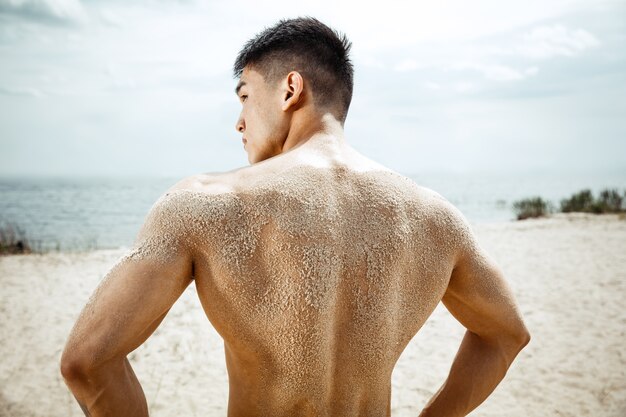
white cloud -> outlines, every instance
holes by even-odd
[[[475,69],[479,71],[488,79],[499,81],[516,81],[525,78],[524,73],[513,68],[505,65],[495,64],[497,65],[476,65]]]
[[[111,10],[107,9],[102,9],[96,12],[103,24],[119,28],[123,26],[123,20],[118,14]]]
[[[620,108],[622,85],[614,68],[625,59],[620,47],[617,11],[580,14],[578,8],[595,9],[598,1],[581,8],[578,0],[529,0],[519,4],[494,0],[391,1],[369,8],[352,1],[319,0],[293,4],[283,0],[266,4],[251,1],[203,2],[148,1],[0,0],[0,81],[0,104],[9,111],[0,112],[0,147],[11,140],[25,150],[42,138],[54,137],[63,153],[76,152],[76,160],[87,160],[91,154],[72,148],[71,142],[87,137],[107,143],[108,155],[100,158],[103,165],[116,158],[117,145],[155,143],[167,154],[178,153],[181,136],[194,143],[194,152],[199,155],[208,149],[223,152],[223,139],[232,140],[234,152],[240,150],[233,125],[239,109],[234,96],[230,65],[242,44],[266,25],[274,24],[278,18],[311,15],[347,34],[354,44],[352,55],[356,72],[355,99],[348,122],[349,135],[366,149],[377,149],[380,135],[424,146],[424,165],[435,167],[453,164],[447,157],[461,126],[480,126],[463,137],[491,145],[501,143],[503,129],[516,132],[517,141],[529,137],[549,142],[559,135],[541,125],[550,111],[562,111],[560,106],[549,106],[556,98],[576,109],[589,102],[590,117],[571,118],[571,132],[593,132],[599,124],[591,116],[606,119],[606,137],[621,137],[623,123],[614,109]],[[376,151],[381,157],[407,167],[416,166],[415,160]],[[199,156],[194,164],[171,163],[176,173],[204,168]],[[563,59],[580,53],[581,60],[544,66],[542,59]],[[614,55],[589,56],[586,52],[600,44]],[[46,166],[44,162],[24,158],[13,166]],[[159,164],[137,163],[136,169],[155,173]],[[400,115],[401,125],[395,128],[391,122],[381,115]],[[82,24],[57,26],[59,22],[74,22],[84,14],[88,16]],[[210,164],[232,165],[235,160],[227,157]],[[54,25],[34,25],[23,19],[49,21]],[[476,153],[475,164],[493,164]],[[128,154],[143,162],[141,152],[129,149]],[[591,85],[586,76],[592,70],[599,74]],[[438,145],[424,144],[427,138],[442,138]],[[580,144],[593,135],[580,133]],[[606,67],[611,69],[611,77],[599,73]],[[541,112],[532,113],[540,103],[546,103]],[[0,163],[0,174],[12,171]],[[607,91],[615,91],[614,99],[606,98]],[[491,100],[495,97],[507,97],[511,100]],[[579,91],[588,92],[581,101]],[[430,156],[433,149],[441,158]]]
[[[453,89],[458,92],[461,93],[466,93],[470,92],[475,91],[477,87],[474,83],[463,81],[454,84]]]
[[[588,49],[596,47],[601,43],[594,35],[582,29],[571,30],[560,24],[549,26],[545,26],[537,27],[522,36],[523,43],[516,48],[516,52],[523,56],[534,59],[545,59],[557,56],[574,56],[579,54]]]
[[[538,72],[538,67],[530,67],[524,70],[518,70],[509,66],[498,64],[484,64],[476,62],[465,62],[451,65],[448,69],[455,70],[465,70],[467,69],[476,71],[482,74],[487,79],[495,81],[518,81],[534,75]]]
[[[405,72],[414,70],[424,67],[415,60],[413,59],[407,59],[398,63],[394,68],[395,71],[401,72]]]
[[[45,18],[63,21],[83,21],[86,17],[86,12],[79,0],[0,0],[0,11],[7,11],[18,14],[36,18]]]
[[[390,0],[373,7],[360,7],[351,2],[339,2],[331,1],[319,6],[320,10],[332,10],[332,14],[320,12],[331,17],[329,23],[341,22],[341,28],[354,39],[356,48],[371,51],[380,51],[389,48],[404,47],[432,41],[449,41],[456,42],[476,39],[521,27],[546,19],[552,18],[587,7],[578,0],[527,0],[523,2],[505,2],[498,0],[467,1],[463,0],[415,1]],[[359,18],[354,18],[354,8],[359,7]]]
[[[36,88],[24,88],[4,87],[0,87],[0,95],[15,96],[32,97],[36,98],[44,96],[44,93],[40,90]]]
[[[529,76],[533,76],[537,74],[539,72],[539,68],[535,66],[531,66],[533,67],[529,67],[525,70],[524,71],[525,74]]]

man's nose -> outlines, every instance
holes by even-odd
[[[245,124],[243,120],[243,117],[240,116],[237,121],[235,127],[238,132],[243,133],[245,129]]]

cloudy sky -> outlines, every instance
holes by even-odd
[[[241,45],[256,33],[281,18],[312,15],[346,34],[352,40],[355,69],[355,93],[346,125],[347,140],[361,152],[403,173],[436,172],[537,172],[626,171],[626,1],[586,0],[537,0],[513,1],[492,0],[384,1],[368,7],[359,1],[314,1],[287,2],[163,0],[0,0],[0,176],[127,176],[182,176],[201,172],[222,171],[248,165],[235,124],[239,111],[230,67]]]

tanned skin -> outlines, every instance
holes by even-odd
[[[126,356],[150,336],[188,285],[194,280],[205,314],[224,340],[230,388],[228,416],[390,416],[391,372],[401,353],[440,301],[467,330],[444,384],[424,408],[420,416],[464,416],[484,401],[501,381],[512,362],[530,338],[513,295],[497,265],[478,244],[465,218],[445,199],[360,154],[346,143],[338,109],[318,107],[302,75],[294,70],[278,82],[270,84],[253,68],[245,67],[236,90],[243,107],[235,128],[242,134],[250,166],[220,174],[203,174],[184,179],[170,190],[159,207],[149,212],[136,244],[174,236],[166,248],[156,248],[161,255],[126,257],[112,268],[81,313],[69,337],[60,363],[63,377],[87,416],[148,416],[146,398]],[[232,252],[222,250],[227,242],[254,235],[254,249],[244,258],[232,260]],[[305,246],[315,249],[308,256],[325,267],[324,273],[314,269],[304,278],[301,250]],[[317,206],[311,222],[300,222],[301,216],[312,214],[305,202],[328,202]],[[200,201],[215,217],[198,212],[189,214],[190,204]],[[165,220],[170,213],[188,213],[181,225]],[[191,227],[200,217],[209,232],[195,234]],[[380,222],[367,207],[379,207]],[[279,290],[288,295],[284,299],[273,297]],[[328,233],[320,234],[319,227],[329,225]],[[292,223],[300,225],[283,234]],[[242,215],[259,212],[259,217]],[[299,289],[308,291],[306,300]],[[304,196],[302,201],[289,196]]]

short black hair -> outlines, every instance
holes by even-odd
[[[233,66],[234,78],[240,78],[245,66],[251,66],[261,74],[267,82],[276,82],[291,71],[299,71],[311,86],[316,104],[322,106],[338,107],[340,114],[336,115],[343,122],[346,117],[352,96],[353,86],[353,65],[349,58],[351,43],[345,35],[335,31],[313,17],[301,17],[281,20],[273,26],[265,29],[247,42],[239,53]]]

